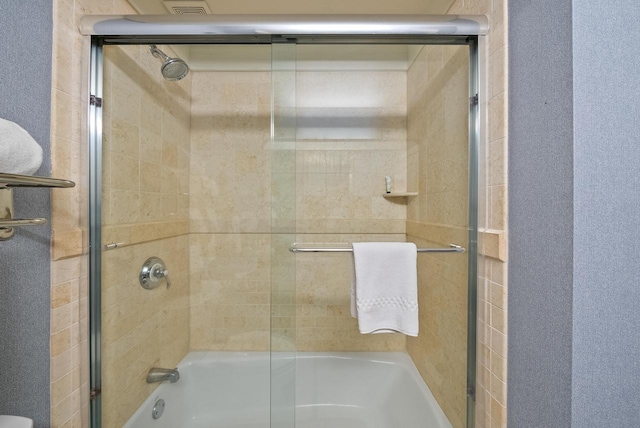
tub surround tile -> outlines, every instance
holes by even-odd
[[[267,234],[192,234],[190,238],[190,262],[191,291],[190,302],[191,350],[262,351],[269,351],[270,325],[270,300],[271,236]]]
[[[174,104],[188,105],[189,79],[177,84],[165,84],[157,71],[157,64],[153,63],[153,71],[146,76],[138,69],[144,47],[127,46],[123,48],[110,47],[105,49],[105,70],[107,77],[104,96],[104,137],[103,214],[105,243],[123,242],[130,248],[120,248],[104,254],[103,303],[103,352],[108,356],[103,377],[104,423],[108,426],[121,426],[149,392],[143,373],[154,364],[176,364],[188,350],[188,316],[175,312],[175,307],[188,311],[188,301],[183,295],[188,288],[188,239],[179,237],[188,233],[187,209],[178,209],[178,191],[188,194],[188,187],[180,189],[174,184],[162,186],[163,175],[178,182],[182,167],[187,173],[189,164],[179,165],[180,146],[170,142],[177,137],[188,142],[189,128],[177,124],[186,118]],[[88,426],[88,393],[80,394],[80,385],[86,392],[88,377],[88,359],[86,355],[88,331],[85,257],[55,261],[52,278],[54,296],[52,314],[52,427],[67,426],[82,420],[82,426]],[[162,301],[152,300],[146,302],[127,291],[136,288],[138,272],[145,257],[163,254],[172,271],[171,277],[175,284]],[[83,230],[74,225],[76,203],[54,212],[54,218],[67,218],[67,225],[54,224],[54,258],[72,257],[82,253],[78,244],[84,240]],[[153,346],[140,347],[135,343],[144,343],[141,336],[153,337],[161,328],[171,350],[152,352]],[[54,131],[57,136],[79,141],[81,136],[72,113],[70,126],[66,121]],[[158,90],[152,94],[148,94],[148,83],[141,84],[141,79],[151,79],[155,88],[166,85],[167,91],[176,96],[172,99]],[[170,325],[145,305],[149,305],[175,320]],[[149,113],[141,107],[152,98],[156,109]],[[130,380],[120,382],[115,373],[131,374]],[[162,130],[162,122],[171,122],[172,131]],[[127,340],[128,352],[118,351]],[[65,247],[57,242],[74,243],[73,247]],[[60,99],[63,108],[67,98],[61,94]],[[158,134],[151,134],[141,126],[155,130]],[[69,168],[63,161],[57,167]],[[113,303],[120,306],[117,311],[113,311]],[[54,194],[54,201],[60,202],[61,198]],[[188,88],[180,93],[175,87]],[[122,364],[121,371],[112,368]],[[188,199],[181,202],[188,206]]]
[[[353,258],[347,253],[300,253],[295,256],[295,311],[296,345],[298,351],[404,351],[406,336],[398,334],[363,335],[359,333],[357,320],[350,315],[350,293],[353,274]],[[381,242],[404,241],[404,234],[367,234],[299,234],[295,236],[296,243],[325,243],[339,245],[368,241]]]
[[[189,276],[191,269],[187,250],[194,242],[219,239],[222,234],[264,234],[273,230],[292,231],[293,216],[287,217],[298,203],[312,205],[319,188],[297,189],[294,198],[276,201],[283,210],[272,224],[270,211],[246,210],[247,216],[237,216],[245,200],[235,196],[223,179],[215,182],[214,195],[205,193],[211,171],[225,167],[238,178],[253,174],[269,177],[273,170],[268,145],[270,78],[268,73],[228,73],[220,84],[202,85],[194,93],[191,109],[184,88],[174,83],[166,91],[157,72],[157,61],[145,52],[128,47],[119,60],[153,71],[136,71],[114,87],[107,81],[104,92],[116,94],[113,101],[105,98],[105,123],[113,123],[116,129],[105,127],[104,145],[108,153],[139,160],[139,180],[129,182],[113,175],[111,156],[105,155],[105,205],[103,213],[113,242],[131,242],[131,248],[121,248],[114,280],[127,283],[121,272],[133,272],[133,267],[121,264],[139,251],[164,251],[181,269],[180,282]],[[445,131],[441,96],[417,107],[428,85],[402,99],[405,84],[385,73],[372,73],[366,80],[347,73],[335,73],[333,80],[319,74],[300,75],[299,93],[328,105],[310,104],[300,113],[323,118],[323,109],[336,108],[362,120],[368,115],[379,119],[363,123],[358,132],[374,137],[369,140],[299,139],[297,152],[315,151],[299,174],[324,174],[324,196],[330,194],[333,202],[314,212],[308,208],[297,226],[301,233],[409,234],[411,223],[430,206],[426,191],[434,175],[418,161],[438,156],[460,137]],[[61,160],[54,162],[52,176],[78,177],[78,188],[52,192],[52,221],[54,236],[65,237],[61,259],[52,263],[52,323],[57,331],[52,333],[52,427],[88,425],[88,378],[85,256],[77,254],[86,225],[82,157],[84,98],[78,85],[69,84],[83,80],[82,54],[86,49],[76,31],[78,17],[83,14],[136,13],[126,1],[103,2],[55,0],[54,9],[54,60],[52,124],[52,152]],[[328,295],[301,294],[299,305],[292,302],[291,286],[284,273],[274,293],[264,292],[262,280],[235,279],[230,271],[222,281],[236,281],[229,298],[233,311],[227,317],[216,317],[220,334],[206,339],[240,349],[262,348],[269,339],[262,329],[270,313],[248,316],[245,310],[254,311],[272,298],[277,307],[273,322],[277,325],[283,345],[297,333],[319,334],[322,340],[297,339],[302,348],[329,350],[404,349],[404,337],[354,337],[341,288]],[[486,229],[506,231],[505,187],[506,137],[506,74],[500,77],[507,59],[505,48],[506,6],[503,1],[456,1],[449,13],[487,13],[493,20],[488,46],[491,77],[489,88],[490,127],[488,174],[492,175]],[[483,287],[484,319],[479,319],[478,427],[506,427],[504,400],[506,327],[506,275],[503,262],[486,257],[490,282]],[[439,367],[429,362],[439,338],[429,332],[443,323],[438,312],[421,325],[420,347],[427,355],[420,359],[423,376],[432,376],[437,387],[447,395]],[[422,194],[400,208],[383,202],[365,180],[380,181],[380,194],[384,188],[383,175],[393,175],[395,189],[417,190]],[[418,57],[412,69],[432,73],[455,61],[455,52],[432,51]],[[134,371],[143,364],[125,351],[143,337],[124,333],[131,319],[125,316],[113,348]],[[133,381],[124,394],[131,402],[121,404],[109,422],[121,427],[127,413],[135,409],[131,403],[141,402],[150,392]],[[421,264],[444,281],[453,281],[455,267],[431,256]],[[223,195],[227,207],[195,207],[185,194],[196,191],[213,204]],[[446,140],[447,144],[428,151],[415,143],[411,133]],[[291,188],[272,186],[259,195],[267,207],[274,198],[293,193]],[[187,183],[163,187],[151,165],[159,165],[162,171]],[[370,94],[365,105],[351,105],[343,99],[351,90]],[[132,209],[130,218],[157,224],[146,228],[131,224],[116,209],[122,204]],[[376,170],[367,177],[353,177],[375,152],[386,158],[370,161]],[[408,121],[444,123],[424,130],[404,124],[408,104]],[[179,360],[184,344],[172,344],[175,354],[162,356],[162,364]],[[130,192],[128,202],[112,197],[110,185],[112,178],[118,191]],[[461,412],[460,397],[446,396],[456,412]],[[211,137],[201,130],[213,122],[219,131]],[[423,294],[441,302],[444,296],[436,289]],[[455,346],[459,334],[456,329],[443,346]],[[384,163],[401,157],[410,152],[405,165]],[[313,94],[313,88],[326,88],[332,82],[332,92]],[[112,111],[115,100],[126,101],[124,108]],[[317,129],[309,125],[306,136],[317,136]],[[176,296],[183,305],[191,306],[190,298]],[[124,114],[144,104],[139,115]],[[265,258],[277,244],[263,250],[259,257]],[[123,298],[113,286],[109,298]],[[298,178],[282,177],[281,183],[295,183]],[[232,156],[215,156],[222,151],[236,150]],[[240,120],[224,118],[228,114],[244,116]],[[274,266],[273,276],[287,266]],[[447,243],[446,234],[434,243]],[[213,213],[220,218],[215,221],[206,220]],[[328,299],[324,305],[315,303],[318,298]],[[261,142],[258,148],[253,144],[257,134]],[[307,280],[323,282],[322,275]],[[136,77],[140,87],[131,86]],[[287,154],[288,163],[297,159]],[[430,236],[415,232],[417,238]],[[388,92],[375,89],[392,87]],[[247,335],[236,333],[247,328]]]
[[[486,124],[486,134],[481,135],[480,156],[480,208],[479,225],[481,230],[479,243],[478,326],[478,368],[476,414],[476,428],[506,428],[506,390],[501,386],[506,384],[506,364],[507,318],[506,297],[507,293],[506,264],[507,233],[508,227],[506,174],[508,138],[507,133],[508,72],[507,21],[507,2],[500,0],[490,2],[473,0],[469,1],[456,0],[448,13],[482,13],[489,17],[492,27],[489,35],[480,42],[481,85],[480,104],[480,120]],[[499,383],[491,383],[491,379],[498,379]]]
[[[348,308],[350,273],[342,270],[347,282],[332,287],[332,296],[325,296],[328,280],[322,269],[314,268],[312,277],[296,268],[298,260],[287,250],[296,237],[272,235],[271,242],[258,245],[254,240],[273,232],[318,233],[314,238],[334,242],[346,233],[359,234],[358,240],[397,240],[404,239],[406,206],[382,198],[385,174],[392,176],[395,190],[406,189],[406,74],[401,72],[296,72],[296,114],[299,119],[295,147],[272,150],[270,139],[271,74],[267,72],[194,72],[191,132],[190,205],[191,275],[193,295],[191,305],[191,345],[193,349],[266,350],[269,346],[269,312],[263,313],[270,298],[273,327],[271,347],[279,350],[296,349],[313,350],[404,350],[404,336],[396,335],[360,336],[353,318],[344,310]],[[290,276],[294,270],[307,278],[301,300],[295,301],[297,279]],[[354,133],[338,125],[348,118],[361,124]],[[209,263],[236,267],[207,275]],[[327,261],[323,261],[324,271],[330,271],[336,267]],[[265,266],[257,271],[255,265],[260,259]],[[197,261],[201,254],[208,266]],[[254,316],[245,315],[247,310],[256,311]]]
[[[75,229],[63,230],[54,230],[52,238],[52,258],[54,261],[66,258],[78,256],[83,253],[83,231],[79,228],[73,228]]]
[[[418,190],[419,196],[408,201],[407,216],[407,239],[420,247],[447,247],[451,242],[466,247],[468,243],[468,134],[467,130],[468,110],[468,55],[465,48],[457,47],[427,46],[421,50],[408,72],[408,88],[420,88],[410,97],[407,127],[407,151],[412,152],[417,159],[407,163],[407,176],[418,180],[409,187]],[[454,427],[464,427],[466,422],[467,274],[468,254],[434,254],[422,254],[418,259],[418,294],[420,310],[420,335],[416,338],[407,338],[407,351],[441,407]]]
[[[138,244],[103,252],[103,382],[102,386],[103,408],[103,423],[107,426],[121,426],[132,414],[157,385],[147,385],[144,379],[151,366],[174,367],[189,351],[189,305],[188,236],[179,236]],[[139,285],[138,274],[141,265],[151,254],[162,258],[170,271],[171,287],[167,289],[163,284],[152,290],[146,290]]]

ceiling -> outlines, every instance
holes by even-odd
[[[205,0],[212,14],[412,14],[445,14],[454,0],[318,0],[237,0],[233,1],[225,0]],[[162,0],[127,0],[141,14],[167,14],[168,12]],[[199,3],[198,1],[178,0],[188,5],[192,3]]]
[[[448,10],[453,0],[297,0],[238,0],[234,1],[224,0],[128,0],[140,14],[170,14],[169,9],[176,6],[204,8],[213,14],[443,14]],[[296,55],[296,70],[406,70],[419,51],[419,47],[402,45],[298,45]],[[175,52],[189,63],[190,67],[195,71],[224,70],[242,71],[249,70],[269,70],[271,66],[271,51],[268,45],[186,45],[173,47]]]

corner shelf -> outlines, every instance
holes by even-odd
[[[403,192],[399,193],[383,193],[383,197],[387,199],[402,198],[404,198],[418,196],[418,192]]]

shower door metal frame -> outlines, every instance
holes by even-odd
[[[90,426],[96,428],[102,428],[101,375],[102,365],[101,354],[102,320],[101,313],[102,231],[102,120],[103,59],[102,44],[97,40],[92,40],[90,54],[90,58],[88,114],[88,156],[89,160],[88,213],[88,229],[89,245],[88,264],[89,300],[89,351]]]
[[[92,428],[102,428],[101,376],[101,256],[103,245],[101,238],[102,180],[102,105],[103,45],[184,44],[267,44],[283,43],[302,44],[405,44],[428,45],[467,45],[469,49],[469,196],[468,291],[467,371],[467,428],[475,427],[475,409],[477,349],[476,319],[477,315],[478,201],[478,160],[481,126],[479,119],[479,62],[478,47],[479,37],[487,33],[488,27],[485,16],[464,17],[478,22],[478,28],[468,34],[453,33],[449,30],[436,31],[439,24],[444,28],[446,23],[451,21],[451,16],[424,15],[426,22],[421,25],[420,16],[388,16],[388,21],[379,19],[368,27],[366,18],[372,19],[377,17],[341,16],[324,16],[323,25],[330,25],[332,18],[339,22],[340,33],[333,34],[329,29],[315,33],[300,31],[300,24],[293,20],[283,22],[281,28],[276,25],[270,34],[262,34],[254,29],[244,28],[236,32],[218,33],[214,32],[200,33],[177,32],[172,34],[171,26],[164,32],[159,32],[157,26],[151,26],[134,34],[98,34],[88,29],[87,19],[91,23],[107,21],[111,18],[126,18],[137,19],[143,29],[145,15],[128,17],[84,17],[81,29],[84,35],[91,36],[88,113],[89,177],[89,268],[90,422]],[[182,31],[189,21],[173,16],[146,16],[164,21],[181,22]],[[350,33],[344,22],[365,26],[356,28]],[[370,26],[372,33],[366,32]]]

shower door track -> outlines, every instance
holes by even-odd
[[[406,44],[432,45],[469,45],[469,202],[468,279],[467,378],[467,428],[473,428],[475,424],[477,280],[478,151],[480,139],[479,101],[484,96],[479,91],[479,40],[489,32],[488,18],[483,15],[212,15],[203,16],[147,15],[112,16],[82,16],[79,28],[82,35],[91,37],[89,84],[88,116],[89,190],[89,275],[90,421],[92,428],[102,428],[101,377],[101,254],[103,246],[101,235],[102,183],[102,106],[102,90],[104,45],[187,44]]]

